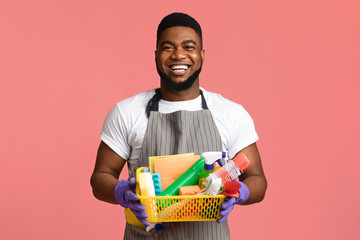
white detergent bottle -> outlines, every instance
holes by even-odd
[[[214,163],[216,162],[221,166],[222,166],[221,159],[227,158],[226,157],[226,152],[205,152],[201,154],[201,157],[205,159],[204,167],[204,171],[201,174],[199,180],[199,185],[200,189],[204,189],[207,185],[207,178],[210,174],[214,172]]]

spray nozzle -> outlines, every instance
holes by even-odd
[[[215,161],[219,164],[220,167],[224,166],[223,165],[221,161],[221,159],[219,159]]]
[[[210,171],[214,169],[214,163],[216,162],[222,167],[223,165],[221,161],[221,159],[226,158],[226,152],[204,152],[203,154],[202,152],[202,157],[205,158],[204,169]]]

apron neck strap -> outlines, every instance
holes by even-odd
[[[160,88],[159,88],[155,90],[155,94],[149,101],[146,107],[146,114],[149,119],[150,113],[150,111],[158,111],[159,109],[159,102],[161,98],[161,95]],[[200,89],[201,100],[202,104],[202,109],[208,109],[208,108],[207,104],[203,95],[203,93]]]
[[[202,103],[202,109],[208,109],[208,108],[205,98],[204,98],[202,90],[200,90],[200,92]]]

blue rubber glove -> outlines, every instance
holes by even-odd
[[[223,217],[219,219],[218,221],[217,219],[217,223],[220,223],[224,221],[228,216],[231,211],[234,207],[235,204],[241,204],[245,202],[249,197],[249,190],[247,186],[242,182],[240,181],[236,181],[238,182],[242,185],[241,186],[238,192],[239,192],[239,196],[238,198],[232,197],[227,197],[221,206],[222,208],[221,212],[220,210],[220,215]]]
[[[148,215],[145,211],[146,207],[138,202],[136,202],[140,199],[138,197],[135,193],[136,179],[134,178],[130,178],[129,181],[125,180],[122,180],[118,182],[116,186],[114,191],[115,197],[117,201],[121,206],[125,208],[129,208],[135,215],[137,219],[145,225],[150,226],[151,224],[144,219],[149,217],[148,216]]]

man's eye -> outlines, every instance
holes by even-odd
[[[171,50],[173,48],[169,46],[165,46],[161,49],[164,50]]]
[[[196,48],[193,46],[185,46],[186,51],[187,50],[192,50]]]

